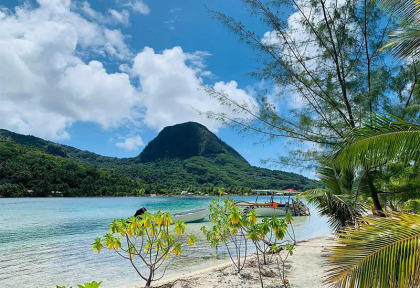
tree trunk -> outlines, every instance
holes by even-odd
[[[151,285],[153,278],[154,271],[151,270],[153,269],[150,269],[149,276],[147,281],[145,285],[145,288],[147,288],[151,287]]]
[[[257,260],[259,272],[259,276],[261,285],[262,288],[264,288],[262,277],[261,268],[259,257],[258,248],[256,249],[257,255]]]
[[[382,207],[380,203],[377,191],[375,185],[374,187],[373,179],[372,179],[369,171],[366,171],[367,179],[370,190],[370,192],[373,202],[374,206],[376,210],[376,214],[380,216],[384,216]]]

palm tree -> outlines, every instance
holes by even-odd
[[[348,227],[338,234],[338,246],[332,249],[328,261],[334,266],[329,272],[327,283],[334,284],[340,287],[367,287],[371,288],[382,287],[419,287],[420,271],[420,215],[410,214],[385,214],[381,217],[363,217],[356,223],[362,223],[358,226]],[[418,165],[420,154],[420,126],[408,123],[394,116],[373,115],[363,126],[352,131],[348,136],[344,144],[330,159],[338,168],[345,169],[361,167],[363,172],[398,161],[403,162],[407,165]]]
[[[418,161],[420,156],[420,125],[408,123],[393,115],[385,116],[378,114],[374,114],[359,128],[352,130],[347,136],[341,148],[333,155],[332,159],[335,164],[342,169],[351,169],[358,166],[362,166],[366,169],[383,165],[390,161],[401,161],[406,163],[409,161]]]
[[[420,126],[408,123],[395,116],[389,115],[388,117],[378,114],[373,114],[368,120],[363,123],[362,127],[356,128],[350,131],[340,149],[334,153],[330,160],[341,169],[355,169],[360,166],[365,173],[371,197],[377,213],[381,215],[383,210],[379,200],[377,188],[375,186],[371,175],[374,170],[389,163],[402,162],[408,164],[411,162],[417,164],[420,156]]]
[[[337,231],[346,226],[355,224],[356,219],[362,215],[366,210],[366,206],[360,194],[363,189],[363,174],[356,178],[353,170],[341,170],[330,167],[323,167],[317,171],[318,176],[325,186],[325,188],[312,189],[304,192],[298,197],[304,197],[309,203],[314,205],[318,211],[320,215],[325,216],[329,218],[328,222],[333,229]]]
[[[412,57],[417,58],[420,54],[420,0],[377,0],[382,9],[392,14],[400,23],[399,27],[392,32],[388,41],[382,49],[391,49],[394,55],[400,58]]]
[[[388,217],[360,217],[360,226],[346,227],[338,236],[338,245],[331,250],[329,261],[334,267],[329,272],[327,283],[342,287],[367,287],[371,288],[394,287],[414,288],[420,286],[420,215],[402,213],[398,214],[384,214]],[[362,127],[351,131],[342,147],[332,157],[333,162],[343,170],[361,166],[365,172],[391,162],[401,161],[410,165],[418,165],[420,146],[420,126],[408,123],[394,116],[373,115]],[[393,14],[400,22],[400,27],[391,34],[388,43],[381,49],[391,49],[394,55],[400,58],[412,57],[415,64],[420,54],[420,0],[377,0],[383,9]],[[372,198],[377,208],[381,208],[372,179],[368,179],[371,187]],[[418,205],[418,199],[406,204],[410,210],[416,210]]]
[[[420,283],[420,215],[400,213],[402,214],[388,214],[386,218],[376,217],[362,217],[360,227],[348,227],[338,234],[338,245],[331,250],[332,254],[328,261],[335,267],[330,269],[326,283],[348,288],[359,287],[379,288],[392,287],[412,288],[419,287]]]

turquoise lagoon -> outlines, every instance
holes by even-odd
[[[142,282],[128,262],[112,252],[104,251],[99,255],[92,252],[91,244],[95,238],[108,232],[108,224],[115,218],[126,218],[134,214],[137,209],[144,206],[151,212],[164,211],[176,212],[205,207],[211,202],[212,197],[121,197],[117,198],[38,198],[0,199],[0,288],[16,288],[55,287],[55,285],[73,285],[95,280],[101,280],[104,288],[129,287]],[[225,255],[216,255],[215,250],[209,247],[199,229],[209,222],[187,224],[187,233],[193,233],[198,236],[197,246],[185,248],[183,255],[172,260],[172,264],[168,269],[167,274],[201,268],[221,260]],[[312,217],[295,217],[294,227],[297,239],[302,240],[331,234],[326,218],[319,216],[311,206]],[[234,197],[238,200],[254,200],[253,196]]]

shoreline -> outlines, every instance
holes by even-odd
[[[239,276],[233,268],[232,262],[229,258],[218,263],[211,264],[207,267],[196,270],[192,267],[185,271],[174,273],[161,280],[154,282],[153,287],[160,288],[194,288],[211,287],[215,288],[248,287],[261,287],[259,280],[256,258],[256,254],[250,254],[247,258],[247,263]],[[288,258],[285,265],[286,277],[293,288],[322,288],[327,286],[323,284],[328,268],[326,256],[328,247],[334,246],[334,237],[331,233],[330,235],[313,238],[306,240],[298,241],[296,247],[294,254]],[[281,282],[276,261],[273,260],[271,264],[261,266],[264,284],[265,287],[280,287]],[[138,283],[126,288],[140,288],[145,286]]]

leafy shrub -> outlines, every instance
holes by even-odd
[[[146,281],[145,287],[150,287],[152,282],[161,279],[164,275],[168,266],[162,266],[171,255],[177,256],[182,253],[182,244],[181,237],[185,232],[186,224],[181,221],[174,223],[173,230],[170,228],[173,223],[171,214],[159,212],[152,214],[147,212],[138,217],[131,217],[129,220],[125,219],[115,219],[110,225],[110,232],[102,238],[97,238],[93,244],[93,250],[99,253],[105,246],[110,251],[114,250],[119,255],[123,258],[129,260],[134,269],[141,278]],[[195,245],[195,236],[190,235],[186,244],[190,246]],[[158,277],[156,275],[157,270],[163,270],[162,274]],[[139,258],[139,263],[134,261]]]
[[[89,283],[84,283],[84,285],[79,284],[78,283],[77,288],[97,288],[101,285],[102,281],[98,282],[94,281]],[[56,286],[56,288],[66,288],[66,286]],[[74,288],[71,286],[69,287],[67,288]]]
[[[293,254],[295,240],[292,223],[293,219],[289,213],[284,218],[274,217],[264,217],[261,222],[257,220],[258,215],[255,210],[251,210],[245,215],[235,204],[231,199],[225,197],[222,201],[219,196],[218,201],[214,199],[209,207],[210,213],[210,218],[214,225],[208,230],[204,225],[201,229],[213,248],[224,244],[237,272],[240,273],[246,263],[249,239],[254,245],[256,250],[261,287],[264,287],[262,279],[261,269],[260,252],[263,257],[263,263],[266,264],[272,259],[267,257],[268,254],[273,254],[281,250],[286,251],[286,255],[282,256],[279,253],[277,262],[283,283],[289,282],[286,279],[284,266],[287,258]],[[291,242],[284,240],[285,236],[290,236]],[[292,227],[292,232],[290,233],[288,227]],[[279,260],[283,264],[280,268]],[[233,246],[234,251],[231,251]]]

